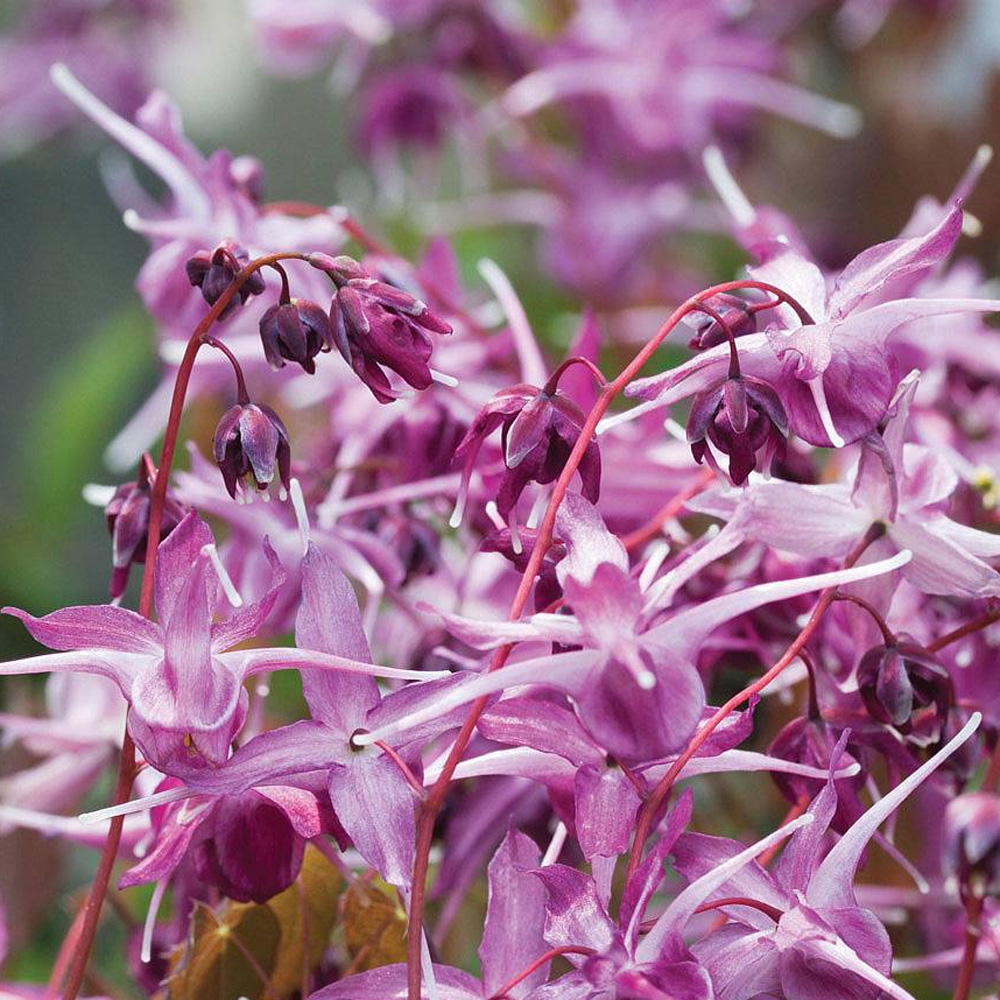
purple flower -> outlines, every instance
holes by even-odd
[[[768,315],[776,316],[765,332],[740,338],[739,353],[742,370],[774,387],[787,415],[790,429],[812,445],[839,447],[867,436],[883,420],[897,384],[893,359],[886,342],[897,329],[912,321],[935,316],[1000,310],[1000,302],[993,299],[935,299],[910,297],[910,284],[946,259],[961,231],[962,211],[955,206],[928,232],[891,241],[865,250],[845,267],[829,287],[821,270],[788,246],[767,262],[749,270],[752,278],[773,284],[794,297],[805,311],[802,316],[785,306]],[[636,381],[625,392],[647,402],[640,410],[667,405],[719,381],[729,361],[729,345],[719,345],[666,374]]]
[[[950,676],[940,660],[909,637],[900,633],[895,642],[874,647],[861,658],[857,670],[857,681],[860,695],[869,713],[876,721],[892,726],[905,735],[913,731],[915,714],[928,707],[933,714],[934,732],[940,732],[946,721],[954,698]]]
[[[720,907],[735,925],[728,932],[711,935],[692,949],[710,972],[717,996],[729,1000],[747,1000],[772,993],[810,1000],[825,1000],[832,995],[871,998],[884,994],[897,1000],[913,1000],[909,994],[890,979],[891,948],[887,933],[875,914],[857,904],[852,883],[869,841],[906,798],[973,735],[982,717],[976,715],[946,746],[863,813],[824,856],[823,842],[838,802],[832,776],[804,817],[814,821],[796,833],[772,874],[757,863],[744,864],[738,877],[722,876],[715,884],[715,899],[734,901]],[[699,834],[686,834],[678,840],[674,853],[678,869],[695,885],[714,879],[745,852],[739,843]],[[640,953],[653,954],[664,938],[655,927],[640,944]],[[735,903],[736,897],[758,904],[754,906]],[[834,756],[838,756],[846,740],[843,736]],[[666,911],[677,907],[685,892]]]
[[[141,565],[145,563],[151,493],[149,481],[143,464],[139,479],[134,482],[123,484],[116,489],[111,499],[103,509],[112,538],[112,563],[113,569],[110,587],[110,595],[113,600],[119,599],[125,591],[131,566],[135,564]],[[188,511],[168,492],[162,512],[160,534],[164,540],[180,522]]]
[[[285,497],[290,484],[290,446],[287,431],[282,421],[270,407],[245,402],[236,404],[223,415],[216,429],[213,442],[213,454],[222,474],[227,490],[233,498],[253,495],[248,490],[267,491],[277,474],[281,485],[281,499]]]
[[[225,240],[212,251],[200,250],[187,260],[185,267],[187,276],[191,286],[200,288],[203,297],[209,305],[214,305],[250,260],[248,252],[232,240]],[[266,287],[262,274],[257,270],[245,280],[234,297],[221,312],[219,318],[223,319],[247,302],[251,296],[262,294]]]
[[[309,374],[315,374],[315,356],[321,352],[329,352],[334,347],[334,339],[328,315],[316,304],[308,300],[293,298],[287,302],[279,302],[272,306],[262,315],[259,325],[261,340],[268,363],[273,370],[280,370],[288,360],[297,363]]]
[[[401,289],[374,278],[358,262],[346,257],[330,258],[321,254],[313,254],[310,259],[314,266],[328,273],[337,286],[331,307],[330,320],[335,340],[348,363],[381,403],[389,403],[398,397],[383,369],[390,369],[415,389],[427,389],[432,383],[435,375],[429,365],[433,347],[430,334],[451,334],[452,328],[429,310],[426,304]]]
[[[538,641],[576,647],[557,655],[529,659],[473,680],[441,698],[436,706],[419,711],[374,733],[394,735],[480,695],[539,680],[538,671],[544,665],[544,685],[568,693],[584,727],[591,737],[617,758],[626,762],[655,760],[684,746],[694,732],[705,705],[705,691],[695,663],[697,652],[709,634],[727,621],[765,604],[839,584],[886,573],[905,563],[909,555],[838,572],[759,585],[665,615],[656,605],[649,607],[637,581],[629,575],[627,556],[619,540],[608,532],[593,507],[582,498],[571,494],[566,497],[556,522],[557,534],[567,546],[567,556],[556,566],[572,615],[539,614],[516,622],[486,622],[450,614],[440,615],[452,633],[474,647],[489,648],[512,642]]]
[[[784,456],[788,426],[783,407],[774,390],[765,383],[752,377],[736,374],[704,389],[695,396],[687,427],[687,436],[694,458],[701,464],[706,458],[712,466],[716,465],[709,442],[729,458],[729,477],[735,485],[742,485],[758,465],[768,470],[773,460]]]
[[[958,796],[948,803],[944,819],[943,867],[946,875],[958,881],[963,892],[977,896],[996,895],[1000,890],[1000,796],[993,792],[983,791]]]
[[[529,482],[551,483],[560,475],[581,433],[586,418],[574,402],[558,390],[551,392],[532,385],[519,384],[497,392],[480,410],[455,451],[455,461],[464,459],[463,483],[467,486],[476,458],[485,439],[498,428],[502,428],[502,444],[506,469],[496,497],[497,509],[507,519]],[[593,503],[597,502],[600,490],[600,451],[595,437],[589,442],[579,467],[583,495]]]
[[[243,679],[259,672],[307,664],[322,669],[405,677],[417,676],[414,672],[383,668],[318,651],[284,648],[233,649],[257,633],[277,598],[284,577],[277,565],[272,564],[275,577],[270,590],[260,602],[240,608],[229,618],[217,622],[219,579],[212,534],[193,511],[158,548],[155,595],[158,624],[120,607],[104,605],[65,608],[40,618],[14,608],[3,609],[21,620],[36,639],[58,652],[0,664],[0,676],[59,671],[80,671],[108,677],[118,685],[130,706],[128,729],[147,762],[167,774],[183,776],[221,765],[229,756],[231,741],[242,725],[248,704]]]
[[[913,558],[902,570],[903,577],[925,593],[977,597],[1000,593],[1000,576],[985,560],[1000,558],[1000,537],[956,522],[941,512],[941,505],[959,485],[954,471],[931,449],[904,442],[910,404],[917,386],[913,375],[900,385],[883,432],[870,434],[863,442],[853,484],[831,484],[803,486],[776,480],[751,484],[739,495],[711,491],[691,502],[693,508],[725,518],[727,526],[680,570],[679,579],[686,579],[708,562],[736,548],[743,540],[752,538],[782,550],[812,557],[842,558],[873,524],[884,524],[886,540],[876,544],[876,550],[890,545],[911,551]]]

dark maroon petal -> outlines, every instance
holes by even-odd
[[[730,425],[736,434],[742,434],[746,431],[749,420],[749,415],[746,392],[741,379],[737,378],[727,379],[723,389],[723,407]]]
[[[506,435],[505,452],[505,461],[509,469],[516,467],[535,449],[542,443],[548,431],[553,415],[550,397],[540,392],[536,397],[528,402],[521,410],[510,425]]]

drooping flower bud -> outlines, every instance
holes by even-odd
[[[1000,894],[1000,795],[990,792],[976,792],[957,796],[947,806],[944,817],[943,866],[946,875],[958,880],[963,892],[979,896]]]
[[[230,176],[235,186],[248,198],[257,205],[263,200],[266,177],[265,168],[258,158],[248,155],[241,155],[233,159],[230,165]]]
[[[496,497],[497,509],[505,518],[513,509],[527,484],[533,481],[543,485],[553,482],[561,473],[585,423],[585,416],[575,403],[558,390],[552,393],[527,384],[519,384],[496,393],[479,412],[455,453],[455,459],[465,457],[464,488],[468,481],[475,458],[484,440],[498,427],[502,427],[502,441],[506,470]],[[596,438],[591,438],[579,466],[583,496],[596,504],[600,491],[601,459]]]
[[[225,240],[212,251],[199,251],[187,261],[186,268],[188,278],[192,286],[199,287],[206,302],[213,306],[227,289],[237,275],[249,262],[249,253],[232,240]],[[244,304],[253,295],[261,294],[265,289],[265,280],[259,272],[255,272],[243,282],[237,294],[220,313],[220,320],[229,315],[240,305]]]
[[[687,426],[687,436],[694,458],[700,464],[706,459],[712,467],[716,466],[709,442],[729,458],[729,477],[735,485],[742,485],[756,467],[768,469],[773,459],[784,455],[788,426],[785,411],[775,391],[764,382],[751,376],[736,374],[710,385],[695,396]]]
[[[945,722],[953,699],[952,683],[947,670],[937,657],[909,637],[900,634],[895,643],[879,645],[868,651],[861,659],[857,673],[859,691],[868,713],[878,722],[893,727],[905,736],[913,731],[916,712],[932,706],[935,722],[932,738],[936,738]]]
[[[131,565],[145,563],[151,500],[151,488],[144,469],[137,481],[120,485],[104,509],[109,531],[112,537],[112,574],[110,586],[110,595],[113,601],[119,599],[126,589]],[[164,503],[160,526],[160,539],[166,538],[185,516],[188,510],[168,493]]]
[[[290,447],[288,433],[282,421],[271,408],[247,402],[235,405],[223,415],[217,427],[213,442],[213,454],[222,474],[228,492],[235,499],[252,497],[250,490],[267,491],[277,472],[282,488],[282,496],[290,487]]]
[[[712,316],[705,312],[695,311],[688,314],[684,319],[685,323],[695,331],[689,343],[690,348],[697,350],[705,350],[723,343],[729,339],[728,335],[737,338],[756,332],[757,328],[757,316],[750,308],[750,303],[740,297],[726,293],[720,293],[705,301],[721,319],[726,329]]]
[[[329,274],[337,287],[331,306],[330,319],[334,340],[347,361],[380,402],[386,403],[398,398],[399,393],[392,387],[384,369],[392,370],[415,389],[426,389],[432,384],[433,376],[429,363],[433,348],[430,334],[451,334],[451,326],[434,315],[424,303],[405,291],[372,277],[361,264],[348,257],[331,258],[320,254],[312,254],[309,262]]]
[[[319,352],[329,352],[334,344],[333,334],[327,313],[315,303],[307,300],[292,298],[289,302],[273,304],[261,317],[259,327],[264,352],[268,363],[273,370],[280,370],[288,360],[297,363],[309,374],[316,372],[314,359]],[[341,346],[342,354],[346,347]]]

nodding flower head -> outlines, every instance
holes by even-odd
[[[932,708],[933,721],[931,738],[936,739],[946,721],[953,699],[952,683],[947,670],[934,655],[908,636],[900,635],[897,642],[875,646],[861,658],[857,674],[859,691],[869,715],[878,722],[893,727],[904,735],[909,735],[920,720],[917,714],[923,709]]]
[[[720,293],[707,300],[705,304],[713,309],[715,316],[699,310],[688,314],[685,318],[685,323],[693,329],[694,333],[688,345],[696,350],[705,350],[724,343],[731,337],[737,338],[757,332],[757,314],[751,307],[751,303],[737,296],[726,293]]]
[[[290,485],[290,447],[288,433],[281,419],[268,407],[246,402],[235,405],[223,415],[216,429],[213,444],[213,454],[222,474],[228,492],[235,499],[252,498],[252,488],[266,493],[277,472],[284,496]]]
[[[298,364],[309,374],[316,372],[314,359],[319,352],[329,352],[334,344],[333,334],[327,314],[318,304],[307,300],[293,298],[288,301],[275,303],[262,316],[258,325],[266,359],[272,370],[280,370],[288,360]]]
[[[113,601],[119,599],[125,591],[131,566],[145,563],[151,499],[151,487],[144,467],[137,481],[120,485],[104,509],[109,531],[112,537],[112,576],[110,586],[110,595]],[[165,539],[187,514],[187,508],[168,494],[165,500],[161,519],[160,538]]]
[[[455,453],[456,459],[465,457],[465,469],[462,496],[463,500],[476,456],[484,440],[498,427],[502,427],[502,444],[506,469],[495,500],[500,514],[507,518],[529,482],[549,484],[560,475],[583,428],[585,416],[572,400],[558,390],[551,392],[526,384],[519,384],[496,393],[479,412]],[[583,495],[592,503],[596,503],[600,492],[601,459],[596,438],[591,438],[579,466]]]
[[[231,240],[225,240],[212,251],[199,251],[188,260],[186,266],[187,275],[191,285],[200,288],[205,301],[210,305],[215,304],[239,273],[249,262],[249,255],[246,250]],[[265,289],[265,280],[259,272],[254,272],[242,284],[237,294],[220,313],[220,319],[229,315],[240,305],[244,304],[253,295],[261,294]]]
[[[756,468],[769,469],[773,458],[784,456],[788,426],[785,411],[775,391],[764,382],[754,377],[740,374],[732,374],[696,394],[687,425],[687,438],[695,460],[701,463],[705,460],[715,468],[716,464],[708,442],[729,457],[729,477],[735,485],[742,485]]]
[[[1000,795],[990,792],[978,792],[956,796],[947,807],[944,820],[943,866],[946,876],[957,880],[963,892],[977,896],[995,895],[1000,892]]]
[[[345,359],[380,402],[387,403],[399,397],[384,370],[392,370],[412,387],[420,390],[428,388],[435,378],[429,364],[433,348],[431,334],[451,334],[452,327],[432,313],[424,303],[405,291],[375,278],[358,262],[349,257],[332,258],[322,254],[312,254],[309,259],[313,266],[325,271],[337,287],[331,306],[330,319],[332,334]]]

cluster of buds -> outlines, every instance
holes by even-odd
[[[218,301],[241,272],[250,262],[249,255],[246,250],[231,240],[224,240],[212,251],[198,251],[187,261],[186,272],[191,285],[199,288],[206,302],[211,306]],[[249,300],[251,296],[262,294],[266,288],[263,276],[256,270],[245,279],[234,296],[221,312],[218,319],[224,319]]]

